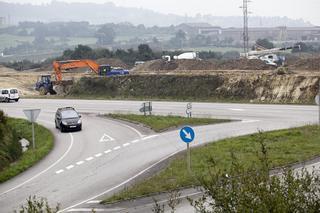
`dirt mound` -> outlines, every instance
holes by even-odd
[[[129,69],[129,66],[125,63],[119,59],[113,58],[100,58],[102,59],[98,59],[96,62],[99,64],[108,64],[113,67],[121,67],[125,69]]]
[[[304,70],[320,71],[320,57],[313,57],[315,58],[311,58],[299,59],[293,62],[292,60],[291,64],[288,66],[293,69]]]
[[[219,70],[270,70],[275,68],[271,66],[264,63],[263,61],[259,60],[251,59],[253,60],[239,59],[234,59],[232,60],[225,60],[221,62],[216,62],[218,63],[217,68]]]
[[[143,72],[150,71],[176,71],[199,70],[270,70],[274,68],[259,60],[250,60],[240,59],[238,60],[227,60],[223,61],[211,60],[174,60],[169,62],[164,60],[155,60],[147,62],[138,66],[133,69],[137,72],[141,71]]]

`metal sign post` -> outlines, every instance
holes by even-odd
[[[192,103],[191,102],[187,104],[187,106],[186,113],[188,118],[191,118],[192,116]]]
[[[187,127],[183,127],[180,131],[180,136],[181,140],[187,144],[187,164],[188,172],[191,173],[191,153],[189,144],[193,141],[195,137],[195,133],[193,129],[191,127],[185,126]]]
[[[318,94],[315,98],[315,102],[318,106],[318,125],[320,125],[320,81],[319,79]]]
[[[139,111],[144,113],[145,117],[148,111],[150,116],[151,115],[152,109],[152,102],[145,102],[141,105],[143,106],[139,109]]]
[[[40,113],[41,110],[39,109],[32,109],[28,110],[23,110],[24,113],[28,119],[32,124],[32,137],[33,149],[35,149],[35,136],[34,123],[38,117]]]

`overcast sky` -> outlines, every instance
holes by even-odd
[[[112,2],[119,6],[123,6],[136,7],[150,9],[163,13],[170,13],[182,15],[188,14],[193,16],[198,13],[215,15],[220,16],[226,16],[241,15],[241,11],[239,7],[242,3],[242,0],[90,0],[62,0],[68,2],[92,2],[99,3]],[[301,18],[314,24],[320,26],[320,0],[251,0],[250,9],[252,11],[252,15],[257,16],[286,16],[290,18],[299,19]],[[51,0],[1,0],[4,1],[10,2],[29,3],[38,4],[51,2]]]

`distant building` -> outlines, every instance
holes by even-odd
[[[265,27],[261,27],[249,28],[249,36],[251,41],[256,41],[257,39],[266,38],[275,41],[320,41],[320,26],[308,27],[289,27],[281,26],[279,27],[275,27],[271,28]],[[212,26],[198,27],[193,27],[193,31],[199,33],[197,34],[208,36],[217,37],[221,40],[228,39],[232,38],[236,43],[242,41],[243,28],[221,28],[216,26]],[[188,30],[191,31],[190,27]]]

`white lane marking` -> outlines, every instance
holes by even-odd
[[[65,171],[62,169],[60,170],[59,170],[54,173],[59,174]]]
[[[142,140],[145,140],[153,138],[159,136],[157,135],[153,135],[149,136],[142,138]]]
[[[168,155],[145,169],[141,171],[135,175],[119,184],[109,189],[86,200],[80,202],[64,209],[59,211],[60,212],[64,212],[69,210],[73,208],[89,201],[92,200],[96,199],[96,198],[101,196],[114,190],[128,183],[134,179],[147,171],[156,165],[165,160],[169,158],[183,150],[185,149],[182,149],[177,151],[172,153],[173,154]]]
[[[259,120],[243,120],[240,122],[245,123],[252,123],[259,122]]]
[[[131,143],[136,143],[140,141],[141,140],[138,139],[131,141]]]
[[[113,150],[117,150],[121,148],[120,146],[116,146],[118,147],[114,147]]]
[[[228,110],[235,111],[244,111],[246,110],[242,109],[231,108]]]
[[[102,153],[99,153],[94,156],[97,157],[97,158],[102,156]]]
[[[1,193],[0,196],[2,196],[2,195],[12,191],[16,189],[33,180],[46,172],[52,168],[56,165],[62,160],[64,159],[67,154],[68,154],[71,149],[73,145],[74,139],[73,140],[73,136],[70,132],[69,134],[71,138],[71,141],[69,146],[67,150],[56,162],[51,165],[46,169],[42,171],[36,175],[24,182],[6,191]]]
[[[75,164],[80,165],[84,163],[84,161],[80,161]]]
[[[90,157],[86,158],[86,161],[90,161],[94,159],[93,157]]]
[[[105,154],[107,154],[113,151],[109,149],[109,150],[104,151]]]
[[[126,143],[122,145],[124,146],[122,147],[130,146],[132,144],[128,143]]]
[[[69,170],[75,167],[74,166],[74,165],[70,165],[65,168]]]
[[[104,133],[104,134],[99,141],[99,142],[103,142],[114,141],[115,139],[108,135]]]
[[[75,209],[71,209],[67,211],[70,212],[117,212],[125,210],[124,208],[113,208],[111,209],[107,208],[109,209],[93,208],[79,208]]]
[[[92,200],[88,202],[86,203],[88,204],[98,204],[102,201],[100,200]]]

